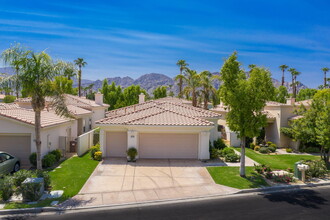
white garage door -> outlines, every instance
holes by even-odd
[[[141,133],[139,137],[139,158],[167,158],[188,159],[198,159],[198,134],[176,134],[146,133]]]
[[[127,145],[127,132],[107,132],[106,137],[106,156],[109,157],[126,157]]]
[[[24,166],[30,166],[29,157],[31,153],[31,139],[30,135],[1,135],[0,133],[0,151],[4,151],[7,152],[12,155],[19,158],[21,161],[21,165]]]

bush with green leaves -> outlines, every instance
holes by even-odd
[[[294,151],[290,148],[286,148],[286,152],[288,153],[292,153]]]
[[[138,152],[136,148],[132,147],[130,147],[127,151],[127,156],[128,156],[130,161],[135,161],[136,157],[138,154]]]
[[[41,183],[30,183],[28,184],[22,184],[21,187],[18,188],[16,193],[18,194],[22,194],[22,196],[24,201],[38,201],[42,194],[40,191]]]
[[[0,180],[0,194],[3,201],[5,201],[9,200],[12,195],[13,195],[14,191],[14,187],[13,180],[12,176],[5,176],[1,179]]]
[[[213,147],[217,149],[223,149],[227,147],[227,146],[221,138],[219,138],[219,139],[214,141],[213,143]]]
[[[276,152],[276,148],[272,146],[271,146],[267,148],[269,149],[268,150],[273,153]]]
[[[259,151],[260,150],[260,146],[255,146],[254,151]]]
[[[256,146],[254,143],[250,143],[249,148],[250,146],[250,149],[254,150]]]
[[[267,141],[266,144],[268,146],[272,145],[273,143],[274,142]]]
[[[45,169],[46,168],[50,167],[54,165],[56,161],[56,156],[53,154],[49,153],[45,155],[42,160],[42,165]]]
[[[96,151],[98,152],[95,152],[94,156],[94,160],[101,161],[102,159],[102,152],[100,151]]]
[[[51,180],[50,176],[47,171],[37,170],[35,172],[35,177],[42,178],[44,179],[44,187],[45,189],[49,189],[51,185]]]
[[[286,183],[295,182],[296,180],[292,174],[276,174],[274,175],[273,176],[273,180],[276,182],[282,183]]]
[[[268,147],[271,147],[277,149],[277,145],[273,143],[271,144],[269,144]]]
[[[272,172],[272,168],[271,170],[270,166],[263,164],[259,164],[261,165],[254,164],[254,169],[257,173],[262,174],[270,172]]]
[[[215,159],[219,157],[220,156],[220,152],[221,150],[215,148],[211,148],[210,154],[210,158],[213,159]]]
[[[57,162],[61,159],[62,155],[61,151],[58,149],[52,151],[49,153],[54,155]]]
[[[238,154],[234,153],[226,153],[224,157],[226,162],[239,162],[240,160],[240,156]]]
[[[29,156],[29,160],[31,164],[35,167],[37,166],[37,155],[35,152],[33,153]]]
[[[4,103],[13,103],[16,99],[16,97],[11,95],[6,95],[3,100]]]
[[[27,178],[30,178],[34,176],[34,172],[30,170],[27,170],[23,169],[13,174],[13,182],[16,187],[20,187],[22,182]]]
[[[91,158],[94,158],[94,154],[99,151],[100,151],[100,145],[98,144],[90,148],[90,152]]]
[[[221,157],[224,157],[228,154],[233,154],[236,152],[231,148],[227,147],[219,151]]]
[[[308,165],[310,169],[306,170],[306,176],[307,178],[311,178],[315,177],[317,178],[321,178],[326,176],[328,171],[325,162],[322,160],[304,160],[306,161],[302,161],[302,163]]]
[[[260,153],[264,154],[268,154],[269,153],[269,149],[266,147],[261,147],[259,150]]]
[[[316,147],[307,147],[304,151],[304,152],[309,153],[320,153],[320,148]]]

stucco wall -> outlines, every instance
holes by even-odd
[[[105,108],[93,108],[92,111],[92,128],[95,128],[96,127],[95,122],[98,120],[105,118],[105,114],[106,110]]]

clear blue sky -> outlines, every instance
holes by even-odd
[[[280,79],[279,65],[286,64],[302,72],[299,80],[310,87],[315,87],[322,84],[322,67],[330,67],[330,2],[326,0],[283,0],[209,1],[180,0],[172,1],[133,1],[111,1],[64,1],[60,0],[52,1],[0,0],[0,50],[6,49],[14,42],[19,42],[36,50],[47,50],[55,58],[63,59],[71,61],[78,57],[83,57],[89,65],[83,71],[83,78],[92,79],[102,79],[106,77],[127,75],[136,78],[143,74],[153,72],[166,74],[172,76],[177,74],[178,70],[175,64],[178,59],[185,59],[193,69],[200,71],[204,70],[217,71],[221,68],[224,58],[236,50],[244,67],[252,63],[270,68],[274,78]]]

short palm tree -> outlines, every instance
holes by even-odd
[[[289,67],[287,65],[283,64],[284,65],[280,65],[279,68],[281,69],[282,73],[282,80],[281,85],[284,86],[285,80],[285,70]]]
[[[323,73],[324,71],[324,88],[328,87],[327,86],[327,76],[326,75],[327,73],[330,69],[326,67],[325,67],[323,68],[322,69]]]
[[[37,169],[42,169],[41,152],[41,140],[40,136],[41,124],[41,113],[44,109],[46,105],[45,98],[48,96],[54,97],[49,107],[53,108],[56,114],[63,116],[71,116],[65,104],[65,98],[63,94],[52,86],[52,81],[56,75],[60,72],[60,66],[56,63],[53,62],[51,58],[47,53],[43,52],[37,53],[29,51],[26,55],[20,59],[20,63],[22,66],[20,73],[20,77],[22,86],[27,95],[31,97],[32,101],[31,100],[32,107],[35,113],[35,138],[37,154]]]
[[[188,68],[186,68],[184,79],[185,82],[187,86],[185,87],[183,92],[186,94],[191,94],[192,100],[192,104],[194,107],[198,107],[197,106],[198,89],[200,85],[200,75],[194,70],[192,70]]]
[[[19,73],[22,67],[20,61],[29,51],[24,48],[18,43],[5,50],[2,52],[1,57],[5,64],[9,65],[10,66],[15,69],[16,75],[16,76],[11,78],[12,81],[15,85],[16,98],[19,98],[20,83],[19,77]]]
[[[74,60],[75,66],[76,64],[79,68],[78,73],[78,95],[80,98],[81,94],[81,83],[82,71],[82,67],[86,66],[87,65],[87,61],[86,63],[83,58],[76,58],[78,59]]]
[[[188,66],[190,65],[188,64],[187,64],[185,60],[178,60],[176,64],[180,69],[180,74],[175,77],[175,80],[178,81],[179,92],[178,97],[181,98],[183,97],[183,82],[184,78],[183,76],[183,72],[187,67]]]
[[[216,94],[216,90],[213,85],[212,76],[212,74],[208,71],[204,71],[199,74],[200,76],[200,81],[201,91],[203,103],[203,108],[207,110],[208,108],[208,104],[211,98],[212,97]]]

